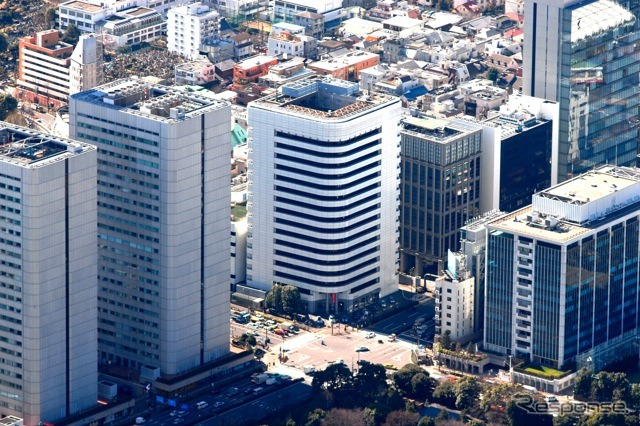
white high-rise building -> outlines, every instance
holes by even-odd
[[[103,68],[104,64],[102,48],[102,40],[94,34],[83,34],[76,45],[70,58],[69,73],[69,95],[90,89],[103,83]]]
[[[250,103],[248,108],[249,142],[248,210],[249,214],[247,281],[248,285],[267,291],[275,283],[296,285],[311,311],[341,311],[363,302],[390,294],[397,289],[398,250],[399,142],[400,101],[396,97],[360,93],[358,84],[330,78],[312,77],[283,85],[275,94]]]
[[[23,419],[26,426],[56,421],[97,405],[97,281],[96,202],[96,147],[0,122],[0,278],[0,418],[12,415]]]
[[[229,171],[230,159],[229,104],[196,94],[129,78],[100,86],[93,90],[72,95],[70,101],[70,135],[77,140],[94,142],[99,147],[98,164],[98,269],[100,337],[99,358],[101,364],[117,364],[141,371],[144,377],[179,374],[209,362],[219,360],[229,353],[230,198]]]
[[[197,59],[200,55],[200,46],[219,32],[219,16],[218,12],[201,3],[188,4],[170,9],[167,15],[167,46],[169,51],[179,54],[184,57],[193,60]]]

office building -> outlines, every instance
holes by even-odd
[[[69,74],[70,58],[74,50],[73,46],[60,40],[58,31],[54,29],[38,32],[33,36],[22,37],[19,41],[19,63],[17,84],[21,94],[21,98],[47,106],[59,106],[66,103],[69,93]]]
[[[617,359],[637,353],[638,315],[638,266],[640,203],[640,169],[614,166],[604,166],[534,194],[531,205],[501,217],[487,225],[485,325],[484,349],[512,356],[556,368],[566,367],[575,361],[578,367],[586,365],[597,370]]]
[[[471,218],[479,214],[481,190],[480,178],[481,168],[480,161],[482,128],[478,124],[459,119],[436,119],[411,117],[404,120],[401,131],[402,145],[401,162],[401,196],[400,203],[401,217],[400,236],[401,258],[401,270],[420,276],[427,272],[436,272],[438,263],[447,257],[448,250],[458,251],[460,238],[459,229]]]
[[[99,360],[102,365],[116,364],[140,371],[143,377],[154,379],[158,376],[176,375],[224,356],[229,352],[229,219],[230,109],[228,104],[197,94],[128,77],[70,97],[70,134],[73,139],[95,143],[98,147],[98,212]]]
[[[24,419],[24,424],[33,425],[56,421],[97,405],[98,373],[97,359],[96,216],[96,147],[0,122],[0,232],[0,293],[2,314],[0,318],[0,414],[3,418],[10,415]]]
[[[510,212],[528,205],[533,194],[556,184],[559,113],[559,103],[522,95],[511,95],[507,103],[501,106],[499,111],[489,111],[488,118],[479,123],[483,126],[482,139],[482,153],[481,162],[484,166],[481,171],[482,184],[480,210],[486,212],[497,209],[506,212]]]
[[[58,30],[47,30],[22,38],[19,42],[19,65],[17,82],[21,99],[49,107],[58,107],[67,104],[69,94],[89,89],[103,82],[103,65],[102,44],[100,38],[93,34],[81,35],[76,46],[60,41]]]
[[[266,291],[275,283],[296,285],[311,312],[341,311],[392,293],[397,290],[398,184],[400,100],[394,97],[379,95],[367,96],[359,91],[358,84],[330,78],[312,77],[283,85],[276,93],[250,103],[248,109],[249,139],[247,284]]]
[[[220,25],[218,12],[201,3],[194,3],[172,8],[167,15],[167,47],[169,51],[180,55],[190,60],[194,60],[198,59],[200,55],[201,45],[207,41],[212,39],[219,33]]]
[[[576,0],[532,0],[525,3],[525,36],[523,67],[523,94],[556,101],[560,104],[558,156],[558,183],[602,164],[633,165],[638,151],[638,110],[640,55],[640,34],[636,28],[636,19],[632,13],[616,2],[609,0],[593,0],[580,2]]]
[[[132,46],[144,42],[151,42],[162,36],[166,33],[167,23],[161,14],[157,11],[150,8],[140,7],[137,6],[119,11],[96,23],[96,32],[102,35],[106,48],[113,51],[126,46]]]

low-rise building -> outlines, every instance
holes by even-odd
[[[300,12],[294,15],[293,23],[304,27],[306,35],[314,37],[317,39],[321,39],[324,34],[324,15],[308,11]]]
[[[258,80],[258,78],[267,74],[270,67],[278,63],[278,59],[272,56],[259,55],[245,60],[239,63],[235,64],[233,74],[233,81],[237,83],[241,83],[254,82]]]
[[[152,9],[143,7],[135,7],[126,9],[109,16],[95,24],[96,32],[102,34],[106,49],[113,50],[129,45],[133,45],[145,42],[150,42],[164,35],[166,31],[167,25],[165,20],[160,13]]]
[[[207,61],[193,61],[187,62],[175,66],[174,73],[174,80],[176,85],[202,85],[214,81],[216,78],[215,66],[211,63]]]
[[[309,65],[309,68],[320,75],[326,75],[344,80],[357,81],[361,70],[372,67],[380,63],[380,56],[374,53],[359,51],[353,51],[333,59],[318,61]]]

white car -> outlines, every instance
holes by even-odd
[[[377,335],[373,332],[368,332],[365,337],[368,339],[371,339],[375,337]]]

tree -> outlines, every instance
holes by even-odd
[[[456,400],[455,404],[458,409],[465,409],[473,407],[476,403],[481,389],[476,377],[471,377],[465,376],[457,381],[455,386]]]
[[[77,26],[73,24],[69,24],[64,34],[63,33],[62,41],[69,44],[73,45],[77,44],[81,33]]]
[[[289,315],[292,315],[301,311],[302,309],[302,300],[298,288],[294,286],[290,285],[284,285],[281,290],[281,311]]]
[[[362,403],[361,405],[367,405],[375,400],[381,392],[386,390],[388,387],[386,380],[386,370],[381,364],[363,363],[360,367],[357,374],[353,380],[353,399],[355,400],[359,399]]]
[[[245,333],[239,338],[240,342],[244,344],[246,346],[255,346],[256,344],[256,340],[255,336]]]
[[[419,414],[416,412],[410,412],[401,410],[397,410],[392,412],[388,414],[384,424],[384,426],[415,426],[418,422],[419,418]]]
[[[413,377],[418,374],[428,374],[425,370],[418,366],[414,364],[407,364],[399,370],[393,374],[393,380],[396,386],[402,393],[412,397],[414,391],[413,387],[412,382]]]
[[[547,414],[537,413],[530,413],[519,405],[517,399],[510,399],[505,410],[509,418],[510,424],[513,426],[525,426],[529,425],[534,426],[553,426],[553,416]]]
[[[347,366],[342,363],[335,363],[328,366],[325,370],[317,371],[314,375],[312,383],[313,389],[317,391],[325,388],[333,397],[335,401],[343,404],[347,402],[349,398],[344,398],[349,395],[353,388],[353,375]]]
[[[54,26],[55,25],[56,17],[56,8],[52,7],[51,7],[46,10],[45,15],[45,22],[46,26],[50,28]]]
[[[489,81],[490,80],[495,83],[498,79],[500,74],[498,69],[494,68],[495,67],[491,67],[487,70],[486,75],[486,77]]]
[[[436,381],[429,376],[428,372],[424,371],[416,374],[412,377],[411,382],[412,396],[420,400],[425,401],[432,399],[433,392],[436,386]]]
[[[425,416],[421,418],[418,423],[418,426],[434,426],[436,425],[435,420],[434,418],[427,416]]]
[[[589,398],[591,394],[592,378],[593,371],[589,369],[583,368],[578,371],[575,378],[574,387],[574,396],[579,397],[585,398]]]
[[[591,385],[591,397],[598,401],[607,401],[618,400],[622,400],[626,401],[628,397],[630,386],[629,382],[625,373],[618,373],[601,371],[593,377]]]
[[[309,413],[305,426],[321,426],[323,420],[326,414],[327,413],[323,410],[318,408],[313,411]]]
[[[272,310],[279,313],[282,305],[282,286],[276,283],[275,283],[267,294],[265,298],[265,308],[268,310]]]
[[[0,52],[4,52],[8,49],[9,45],[6,35],[4,33],[0,33]]]
[[[327,412],[322,424],[324,426],[342,426],[346,425],[361,426],[365,426],[363,413],[362,409],[351,410],[339,408],[335,408]]]
[[[18,105],[18,101],[10,95],[6,94],[0,96],[0,120],[4,120],[11,112],[16,110]]]
[[[437,415],[435,419],[436,424],[440,422],[445,422],[449,420],[450,418],[449,412],[447,410],[443,409],[437,414]]]
[[[454,383],[450,381],[443,381],[436,387],[433,393],[433,398],[437,400],[441,404],[453,408],[455,404],[457,398],[456,391],[456,387]]]
[[[451,336],[450,330],[446,330],[440,337],[438,341],[439,344],[441,348],[446,350],[450,350],[452,345]]]

